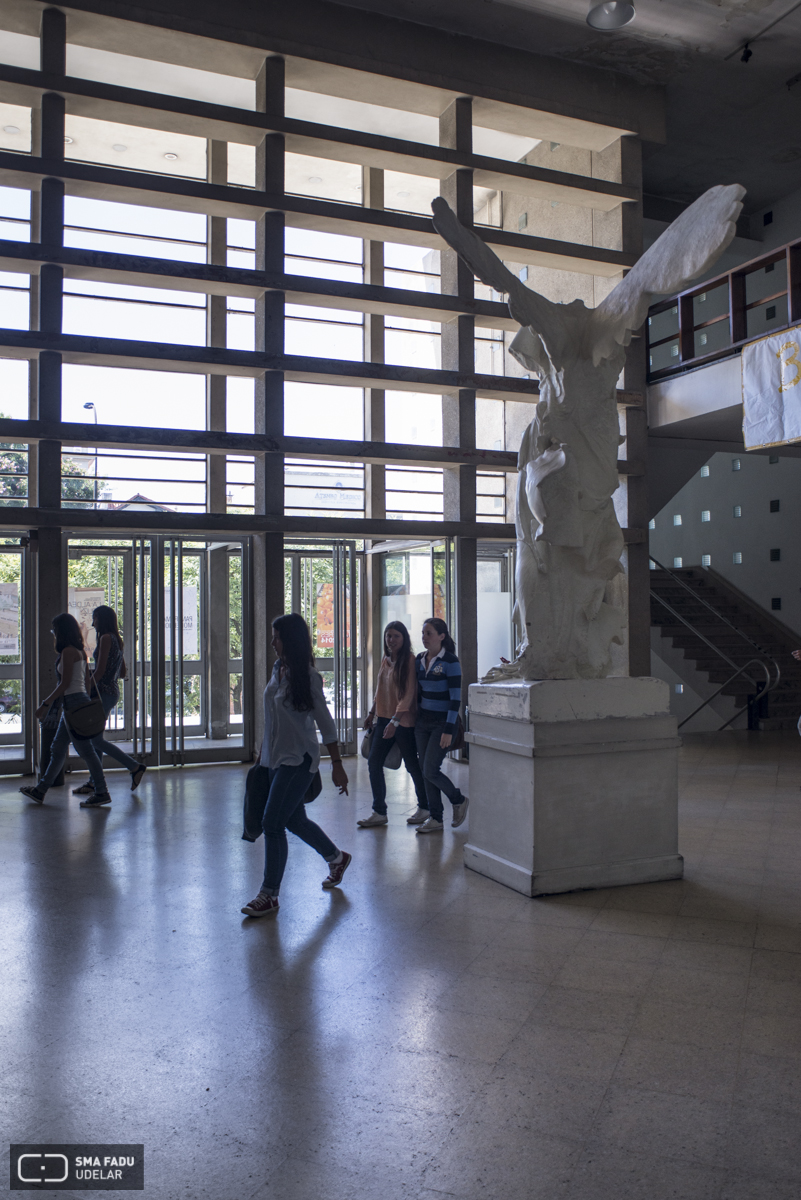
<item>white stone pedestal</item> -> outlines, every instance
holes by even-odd
[[[599,680],[556,680],[475,684],[469,687],[470,801],[469,840],[464,849],[466,866],[528,896],[679,878],[683,875],[683,859],[678,853],[677,802],[677,752],[680,745],[675,718],[669,714],[669,685],[654,678],[611,678]]]

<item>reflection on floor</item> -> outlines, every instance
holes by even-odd
[[[0,1095],[7,1143],[15,1141],[146,1143],[146,1196],[156,1200],[400,1200],[478,1200],[798,1200],[801,1182],[801,742],[796,736],[723,734],[689,737],[682,752],[682,848],[687,866],[686,880],[531,901],[462,868],[461,850],[470,828],[418,838],[403,820],[413,806],[403,770],[390,777],[390,825],[357,832],[355,819],[369,810],[365,762],[347,760],[357,780],[349,798],[334,798],[328,783],[312,814],[355,859],[341,891],[323,892],[324,863],[293,839],[279,916],[258,921],[241,918],[239,907],[258,890],[262,850],[239,840],[243,767],[225,766],[149,773],[136,796],[120,776],[112,777],[113,810],[83,812],[66,789],[53,789],[42,808],[26,804],[12,779],[0,784],[5,919],[0,936],[3,987]]]

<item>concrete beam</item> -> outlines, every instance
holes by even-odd
[[[128,171],[116,168],[0,152],[0,168],[5,186],[38,189],[43,178],[61,178],[67,194],[103,200],[256,221],[268,212],[283,212],[288,226],[378,241],[388,241],[442,250],[446,247],[429,218],[298,196],[280,195],[239,187],[210,184],[190,179]],[[513,262],[610,278],[635,265],[636,255],[586,245],[524,235],[493,228],[477,227],[475,232],[504,259]]]
[[[75,0],[67,6],[69,40],[74,43],[254,79],[266,53],[281,54],[286,58],[287,86],[438,116],[459,95],[473,95],[477,122],[483,126],[554,140],[591,149],[603,149],[623,130],[657,142],[665,141],[664,90],[639,84],[627,76],[514,47],[510,47],[320,0],[298,0],[292,5],[255,6],[245,0],[233,0],[223,9],[211,0],[196,0],[189,8],[179,0],[140,0],[135,9],[121,0]],[[34,24],[39,5],[6,2],[5,27],[27,32]]]
[[[23,272],[38,275],[43,264],[52,262],[62,266],[65,278],[94,279],[100,281],[185,291],[198,294],[236,296],[257,299],[267,291],[283,291],[287,303],[383,315],[397,315],[413,319],[444,323],[463,313],[473,316],[478,327],[516,331],[519,325],[510,317],[506,303],[484,300],[461,300],[457,297],[291,274],[277,274],[210,264],[201,264],[67,247],[56,249],[36,243],[23,243],[0,239],[0,271]]]
[[[598,179],[363,132],[166,95],[72,77],[47,75],[36,71],[0,64],[0,101],[38,105],[42,93],[56,91],[66,100],[66,113],[215,140],[258,145],[267,132],[285,135],[287,152],[445,180],[457,168],[472,168],[476,185],[607,212],[622,202],[639,200],[638,189]]]

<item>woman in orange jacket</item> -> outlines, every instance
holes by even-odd
[[[408,825],[421,824],[429,816],[424,782],[417,754],[414,732],[417,704],[417,684],[415,662],[408,630],[401,621],[390,621],[384,632],[384,656],[380,667],[373,706],[365,721],[364,729],[374,731],[367,764],[373,797],[372,814],[357,822],[360,828],[387,825],[386,784],[384,774],[384,762],[396,739],[406,768],[414,783],[418,806],[416,812],[406,820]]]

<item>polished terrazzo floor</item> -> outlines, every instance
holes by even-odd
[[[365,762],[347,760],[357,780],[349,798],[321,797],[309,811],[355,859],[340,891],[321,891],[326,866],[294,839],[277,919],[247,920],[238,910],[258,890],[262,850],[239,840],[243,768],[226,766],[149,773],[136,797],[112,774],[113,811],[82,811],[67,789],[54,789],[41,809],[25,803],[14,779],[0,782],[3,917],[0,935],[0,1096],[6,1156],[9,1142],[144,1142],[148,1200],[444,1200],[799,1200],[801,1175],[801,740],[788,734],[690,736],[681,752],[682,881],[529,900],[464,869],[461,851],[470,826],[421,839],[403,821],[413,806],[403,771],[391,775],[390,827],[357,832],[354,821],[369,810]]]

